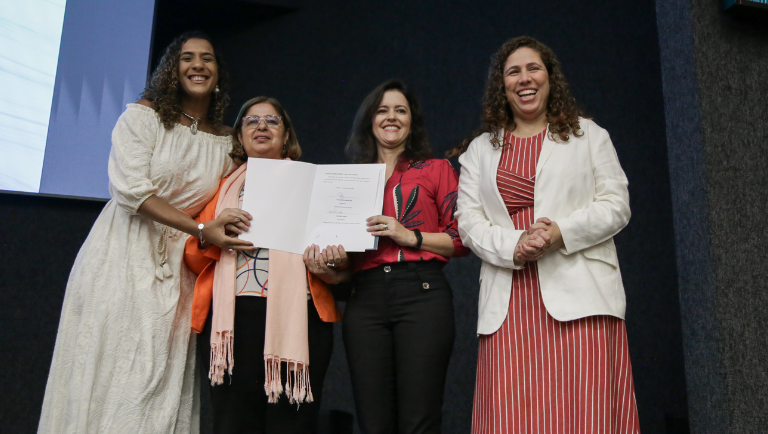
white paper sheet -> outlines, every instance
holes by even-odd
[[[253,242],[258,247],[276,249],[301,254],[308,245],[315,244],[324,247],[328,245],[343,245],[346,251],[362,251],[376,248],[376,238],[366,231],[366,219],[371,216],[382,214],[385,164],[316,165],[292,161],[249,158],[246,176],[243,209],[252,215],[251,230],[242,234],[239,238]]]

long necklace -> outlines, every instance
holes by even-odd
[[[182,111],[181,112],[182,114],[192,120],[193,122],[191,126],[191,131],[194,136],[197,133],[198,129],[198,123],[202,118],[200,117],[196,118]]]

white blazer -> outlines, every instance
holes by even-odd
[[[556,142],[545,137],[537,166],[534,193],[534,218],[547,217],[558,223],[565,246],[537,261],[542,299],[547,310],[556,320],[565,321],[595,315],[609,315],[624,319],[626,303],[613,237],[629,222],[630,214],[627,181],[607,132],[592,121],[581,118],[579,122],[583,135],[576,138],[572,133],[568,142]],[[500,328],[507,315],[512,283],[512,269],[521,269],[514,264],[514,250],[524,228],[515,228],[498,190],[496,176],[502,150],[494,148],[490,141],[490,134],[485,133],[474,140],[459,160],[462,166],[459,182],[456,217],[462,242],[483,260],[480,276],[478,334],[491,334]]]

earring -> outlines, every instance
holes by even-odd
[[[213,92],[217,94],[220,92],[219,86],[217,85],[214,90]]]

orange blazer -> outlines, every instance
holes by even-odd
[[[197,237],[190,237],[186,243],[184,259],[187,265],[198,277],[195,284],[192,307],[191,327],[197,332],[201,334],[211,306],[214,270],[216,261],[220,258],[221,249],[217,246],[213,245],[205,249],[200,249]],[[341,318],[341,314],[330,291],[324,282],[307,271],[307,277],[313,302],[322,321],[327,322],[338,322]],[[216,218],[215,210],[222,184],[214,197],[195,219],[199,222],[206,222]]]

